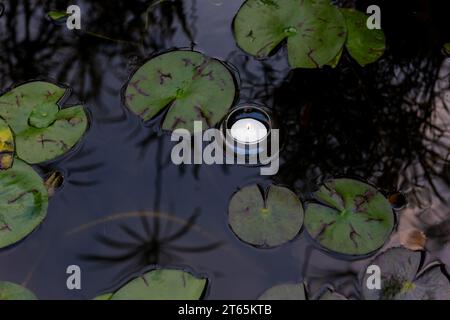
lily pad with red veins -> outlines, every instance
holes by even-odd
[[[48,195],[42,179],[31,167],[19,159],[15,159],[13,166],[9,170],[0,171],[0,248],[6,247],[23,239],[35,229],[46,218],[48,203]]]
[[[236,91],[234,78],[227,67],[219,60],[206,56],[201,53],[192,51],[179,50],[161,54],[151,59],[143,65],[134,73],[126,87],[124,95],[124,101],[126,106],[145,121],[150,120],[162,112],[165,112],[162,122],[162,129],[169,131],[182,128],[194,132],[194,121],[201,121],[204,130],[215,125],[226,115],[229,109],[233,105]]]
[[[377,265],[381,271],[381,289],[369,289],[367,285],[368,277],[372,275],[364,273],[361,285],[364,298],[370,300],[450,300],[450,282],[446,275],[441,271],[441,266],[438,262],[431,263],[420,270],[422,253],[418,251],[412,251],[402,247],[398,247],[387,250],[376,257],[369,265]]]
[[[239,10],[234,21],[234,34],[238,45],[246,52],[258,58],[266,58],[286,39],[289,62],[292,68],[318,68],[328,64],[333,64],[343,47],[347,36],[347,29],[345,20],[338,8],[323,0],[247,0]]]
[[[202,278],[198,278],[187,272],[181,270],[169,269],[157,269],[148,272],[143,275],[132,280],[115,292],[104,294],[95,298],[95,300],[197,300],[201,298],[207,284],[207,280]]]
[[[371,253],[382,247],[389,237],[394,227],[395,217],[389,202],[377,189],[365,183],[350,179],[335,179],[324,184],[315,194],[316,202],[308,204],[305,215],[305,227],[309,234],[324,248],[335,252],[350,255],[363,255]]]
[[[38,81],[32,81],[16,87],[0,96],[0,117],[4,119],[14,133],[16,146],[16,153],[17,157],[31,164],[35,164],[54,159],[66,153],[81,139],[87,128],[88,122],[83,106],[76,106],[60,109],[60,104],[68,89],[48,82]]]
[[[228,218],[229,224],[232,230],[242,241],[258,247],[267,248],[278,246],[283,244],[295,238],[302,226],[303,222],[303,207],[298,197],[293,192],[286,188],[278,186],[272,186],[263,194],[257,185],[252,185],[243,188],[233,195],[230,201],[228,210],[229,214]]]
[[[384,53],[386,45],[384,32],[380,29],[369,29],[367,26],[367,22],[368,16],[362,12],[351,9],[340,9],[346,21],[348,32],[348,37],[346,43],[346,47],[351,56],[362,66],[372,63],[378,60]]]

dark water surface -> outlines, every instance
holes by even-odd
[[[77,1],[82,10],[82,31],[74,32],[45,19],[45,13],[53,9],[66,10],[67,1],[9,1],[0,20],[0,82],[2,90],[30,79],[48,79],[70,86],[73,90],[69,103],[83,101],[91,116],[91,127],[84,139],[69,155],[40,167],[43,173],[58,169],[66,177],[63,186],[51,200],[47,218],[39,228],[19,244],[0,251],[0,279],[25,284],[42,299],[90,299],[100,293],[116,288],[135,274],[155,264],[185,268],[210,279],[207,299],[254,299],[266,289],[279,283],[306,280],[315,288],[329,282],[344,294],[357,297],[356,274],[368,261],[352,261],[327,254],[317,249],[303,231],[294,241],[275,249],[256,249],[238,240],[227,225],[227,208],[230,197],[240,187],[255,183],[279,183],[292,187],[304,200],[326,178],[345,175],[370,181],[386,192],[404,191],[411,203],[401,214],[399,228],[410,223],[416,227],[417,214],[439,217],[433,224],[448,220],[445,200],[450,199],[448,180],[445,100],[448,96],[448,65],[440,49],[446,38],[450,39],[444,1],[404,1],[407,5],[376,1],[382,6],[388,50],[383,60],[362,70],[346,57],[337,69],[289,71],[283,48],[267,61],[257,61],[237,49],[230,25],[243,0],[186,0],[169,1],[149,7],[152,1]],[[121,103],[121,90],[132,71],[151,55],[174,47],[195,49],[228,62],[240,77],[240,102],[261,102],[277,112],[288,134],[280,173],[274,177],[259,176],[259,168],[238,166],[175,166],[169,161],[172,144],[169,135],[159,132],[156,123],[144,123]],[[82,268],[82,291],[69,291],[66,287],[66,267],[74,263]],[[438,256],[450,265],[445,236],[440,236],[429,249],[431,256]],[[148,29],[143,14],[148,7]],[[400,236],[396,233],[391,244],[395,244]],[[364,8],[364,0],[356,3]],[[187,221],[194,225],[186,229]],[[437,132],[436,125],[445,133]]]

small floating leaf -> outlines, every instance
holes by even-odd
[[[33,164],[51,160],[67,152],[81,139],[87,128],[87,117],[82,106],[76,106],[59,110],[58,104],[66,92],[66,88],[60,87],[51,83],[39,81],[33,81],[16,87],[0,96],[0,115],[10,127],[15,135],[17,157],[27,162]]]
[[[418,272],[421,260],[421,252],[413,251],[400,247],[390,249],[376,257],[369,265],[378,265],[381,271],[381,289],[368,289],[366,285],[367,279],[370,275],[365,274],[362,281],[362,290],[365,298],[371,300],[450,300],[450,284],[449,280],[441,271],[439,265],[431,264],[423,269],[423,271]]]
[[[303,210],[301,202],[293,192],[283,187],[273,186],[269,188],[265,199],[257,185],[253,185],[244,188],[234,194],[229,205],[229,223],[234,233],[242,240],[252,245],[264,247],[272,247],[280,245],[291,240],[297,235],[301,228],[303,221]]]
[[[59,21],[68,17],[70,15],[65,11],[51,11],[47,13],[47,15],[51,20],[55,21]]]
[[[158,269],[149,272],[140,277],[136,278],[132,280],[109,297],[106,295],[99,296],[104,300],[108,299],[115,300],[196,300],[200,299],[207,283],[207,279],[200,279],[195,277],[191,274],[180,270],[164,269]]]
[[[4,120],[0,118],[0,170],[8,169],[12,166],[14,157],[14,149],[15,151],[14,143],[14,139],[13,134],[9,127]]]
[[[380,29],[369,29],[367,26],[367,22],[368,16],[361,12],[351,9],[340,9],[345,18],[348,31],[348,36],[346,44],[346,47],[351,56],[362,66],[375,62],[384,54],[386,44],[385,43],[385,39],[384,32]]]
[[[5,171],[0,171],[0,249],[17,242],[25,237],[33,231],[43,220],[47,214],[48,198],[47,191],[40,176],[29,166],[20,160],[16,159],[12,168]]]
[[[203,128],[212,127],[224,117],[233,103],[236,90],[234,80],[229,70],[219,60],[208,57],[198,52],[190,51],[172,51],[154,57],[138,69],[127,85],[124,98],[126,106],[145,121],[152,119],[164,109],[168,108],[167,113],[164,118],[162,126],[163,130],[174,130],[178,128],[183,128],[193,132],[194,121],[203,121]]]
[[[347,33],[345,21],[339,10],[327,1],[301,0],[273,0],[269,1],[255,0],[247,0],[240,9],[234,20],[234,32],[237,43],[246,52],[258,58],[266,58],[283,40],[287,39],[288,53],[290,65],[294,68],[317,68],[327,64],[335,58],[343,48]]]
[[[310,235],[325,248],[340,253],[352,255],[362,255],[370,253],[380,248],[387,240],[394,226],[394,215],[389,202],[382,194],[370,185],[352,179],[336,179],[326,183],[314,195],[320,203],[310,203],[306,209],[305,220],[305,227]]]
[[[0,300],[37,300],[37,298],[31,291],[24,287],[10,282],[6,282],[0,281]]]
[[[269,289],[262,294],[257,300],[307,300],[307,296],[306,289],[303,283],[293,284],[283,284],[275,286]]]

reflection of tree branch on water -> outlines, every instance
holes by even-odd
[[[116,239],[112,237],[107,237],[99,233],[95,237],[99,244],[105,246],[109,253],[104,254],[84,254],[80,255],[81,259],[98,265],[102,267],[117,267],[118,264],[123,266],[121,274],[125,277],[150,265],[159,264],[165,265],[180,262],[179,253],[203,253],[211,251],[221,247],[223,243],[199,227],[196,223],[200,213],[196,211],[186,220],[175,216],[157,212],[133,212],[129,213],[112,215],[102,219],[90,222],[75,229],[69,232],[68,235],[74,235],[99,225],[132,218],[139,218],[143,232],[139,231],[127,224],[120,225],[121,236]],[[195,246],[184,245],[177,242],[192,232],[198,234],[203,239],[207,241]],[[162,232],[161,224],[165,227]]]

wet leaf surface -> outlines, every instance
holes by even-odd
[[[5,171],[0,171],[0,248],[8,246],[21,240],[33,231],[43,220],[47,214],[48,200],[47,191],[40,176],[28,165],[20,160],[16,159],[12,168]]]
[[[38,81],[32,81],[16,87],[5,93],[0,98],[0,115],[11,128],[15,136],[17,157],[27,162],[33,164],[51,160],[66,153],[79,141],[87,129],[88,121],[83,106],[75,106],[68,108],[60,109],[58,104],[66,93],[67,89],[48,82]]]
[[[362,283],[363,294],[366,299],[375,300],[450,300],[450,284],[449,280],[441,271],[440,265],[433,263],[424,268],[419,272],[421,257],[421,252],[413,251],[399,247],[390,249],[376,257],[370,264],[379,266],[381,270],[381,289],[367,289],[366,283],[369,275],[364,275]]]
[[[13,134],[9,127],[4,120],[0,118],[0,170],[8,169],[12,166],[14,158],[14,150],[15,152],[14,139]]]
[[[384,54],[386,44],[385,43],[385,39],[384,32],[379,29],[369,29],[367,26],[367,22],[368,16],[359,11],[351,9],[340,9],[345,19],[347,26],[348,34],[346,43],[346,47],[351,56],[362,66],[375,62]]]
[[[126,284],[116,292],[112,294],[104,294],[94,299],[98,300],[196,300],[200,299],[207,283],[207,279],[200,279],[195,277],[191,274],[180,270],[164,269],[158,269],[149,272],[140,277],[135,278]]]
[[[389,202],[382,194],[373,187],[360,181],[349,179],[336,179],[326,183],[314,194],[319,203],[309,203],[306,210],[305,219],[305,227],[308,232],[320,245],[329,250],[340,253],[351,255],[361,255],[368,254],[378,249],[387,241],[394,226],[394,216]]]
[[[162,124],[162,129],[170,131],[179,128],[183,128],[193,132],[194,121],[202,121],[204,129],[215,125],[223,118],[234,101],[236,89],[233,77],[225,65],[218,60],[206,56],[198,52],[190,51],[172,51],[154,57],[139,68],[130,80],[126,88],[124,100],[127,107],[146,121],[151,119],[164,110],[168,109]]]
[[[250,244],[261,247],[272,247],[281,245],[291,240],[297,235],[301,228],[304,214],[302,205],[296,194],[286,188],[277,186],[271,186],[268,190],[266,195],[263,195],[257,185],[251,185],[243,188],[232,196],[229,206],[229,223],[234,233],[243,241]]]
[[[246,52],[259,58],[267,58],[283,40],[287,40],[289,62],[292,68],[317,68],[329,63],[336,58],[343,47],[347,34],[345,21],[339,10],[325,1],[301,0],[275,0],[271,1],[253,0],[247,0],[240,9],[235,18],[234,25],[234,32],[237,43]]]
[[[0,300],[37,300],[37,298],[31,291],[24,287],[10,282],[6,282],[0,281]]]

